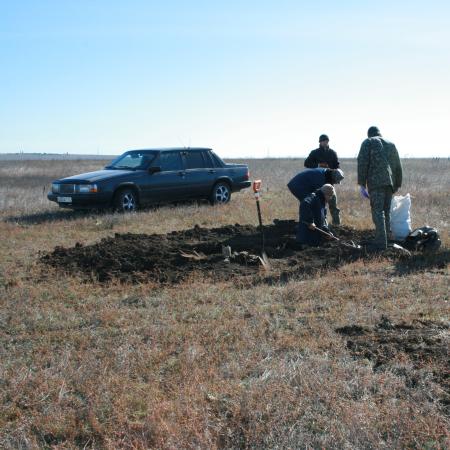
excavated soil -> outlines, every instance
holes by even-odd
[[[229,280],[237,277],[249,280],[263,279],[268,282],[275,282],[288,279],[294,276],[298,278],[318,271],[337,267],[362,257],[371,257],[364,252],[345,247],[335,242],[330,242],[318,248],[302,247],[295,242],[295,221],[275,221],[272,225],[264,227],[266,242],[266,252],[270,262],[270,269],[266,270],[258,257],[261,253],[261,235],[258,227],[250,225],[234,225],[211,229],[196,226],[192,229],[162,235],[130,234],[116,234],[90,246],[78,243],[72,248],[57,247],[51,252],[40,257],[41,262],[66,273],[75,273],[84,277],[101,281],[116,279],[125,282],[151,281],[168,284],[177,283],[194,276],[206,277],[215,280]],[[333,231],[340,239],[360,241],[369,237],[371,232],[359,231],[346,227],[342,227]],[[231,256],[227,261],[223,254],[223,247],[231,247]]]
[[[386,317],[382,317],[381,322],[372,328],[355,325],[346,326],[335,330],[345,338],[347,349],[355,358],[365,358],[373,362],[373,371],[390,371],[404,377],[407,386],[413,388],[420,386],[425,386],[431,381],[439,386],[438,392],[439,398],[446,413],[450,415],[450,327],[448,323],[440,323],[429,321],[416,321],[412,323],[404,323],[394,324]]]

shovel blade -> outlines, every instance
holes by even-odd
[[[270,269],[270,263],[266,253],[264,252],[263,251],[260,257],[259,255],[259,259],[263,267],[266,271],[269,271]]]
[[[348,248],[355,250],[361,250],[362,248],[361,246],[354,243],[353,241],[349,242],[344,242],[340,241],[340,244]]]

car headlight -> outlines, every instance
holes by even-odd
[[[52,184],[51,188],[53,193],[59,193],[60,191],[60,185],[56,183],[52,183]]]
[[[78,192],[81,193],[94,193],[98,192],[98,189],[96,184],[87,184],[85,185],[79,185],[78,188]]]

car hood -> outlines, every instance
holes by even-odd
[[[135,171],[125,170],[121,170],[105,169],[102,170],[80,174],[56,180],[58,182],[70,183],[77,182],[96,182],[113,178],[115,178],[133,173]]]

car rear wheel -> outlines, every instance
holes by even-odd
[[[137,196],[134,190],[130,189],[124,189],[115,194],[114,207],[117,211],[122,212],[135,212],[138,206]]]
[[[218,182],[213,188],[210,200],[212,204],[225,204],[229,202],[231,198],[231,189],[228,183],[224,182]]]

